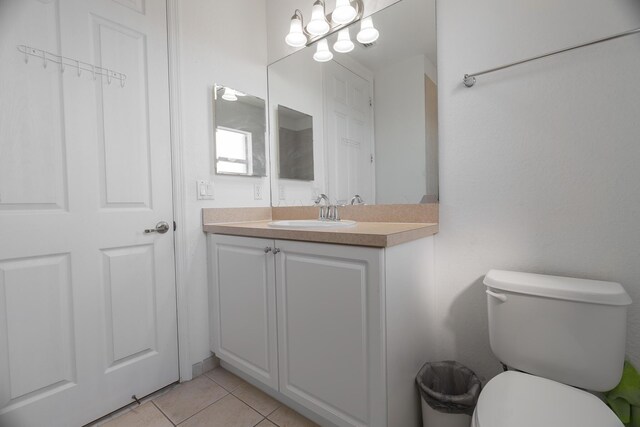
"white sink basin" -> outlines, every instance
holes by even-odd
[[[269,227],[285,229],[316,228],[339,228],[352,227],[356,225],[355,221],[346,220],[336,221],[305,220],[280,220],[268,223]]]

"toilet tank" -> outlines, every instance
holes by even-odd
[[[621,285],[617,283],[507,271],[491,270],[485,277],[487,295],[490,342],[493,353],[505,364],[516,369],[577,387],[595,391],[606,391],[615,387],[621,378],[625,354],[627,307],[632,301]]]

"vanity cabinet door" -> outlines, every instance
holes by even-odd
[[[274,267],[273,240],[219,235],[209,235],[210,277],[211,336],[212,351],[221,359],[274,389],[278,389],[275,276]]]
[[[386,426],[385,371],[383,361],[384,330],[382,308],[382,288],[384,251],[379,249],[337,245],[284,241],[276,241],[276,247],[281,250],[276,256],[280,392],[340,426]]]

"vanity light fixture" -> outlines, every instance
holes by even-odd
[[[228,101],[237,101],[238,97],[237,99],[236,93],[234,90],[227,87],[227,88],[224,89],[224,92],[222,96],[222,99]]]
[[[321,0],[317,0],[314,4],[312,10],[312,15],[311,20],[307,26],[306,29],[310,35],[315,36],[320,36],[328,33],[331,28],[326,18],[325,13],[325,3]]]
[[[328,43],[326,39],[323,39],[318,42],[317,47],[317,52],[313,55],[313,59],[319,62],[327,62],[333,59],[333,53],[329,49]]]
[[[298,9],[295,10],[290,22],[290,28],[285,40],[288,45],[297,48],[310,45],[322,39],[335,32],[341,30],[362,17],[364,12],[364,4],[363,0],[337,0],[335,10],[330,14],[326,14],[324,0],[316,0],[313,6],[311,20],[305,28],[302,12]]]
[[[363,44],[369,44],[375,42],[379,37],[379,31],[374,27],[373,20],[371,16],[361,19],[361,27],[356,37],[357,41]]]
[[[227,87],[220,85],[215,84],[214,99],[218,99],[219,92],[222,92],[221,99],[228,101],[237,101],[238,97],[242,97],[246,96],[246,93]]]
[[[334,44],[333,47],[336,52],[342,53],[346,53],[350,52],[355,48],[354,44],[351,40],[349,30],[347,27],[339,31],[337,40]]]
[[[308,41],[307,36],[303,32],[303,18],[301,12],[297,9],[292,16],[290,26],[290,30],[288,34],[285,39],[287,44],[293,47],[302,47],[306,45]]]
[[[356,9],[352,6],[349,0],[336,0],[336,7],[333,12],[331,16],[333,22],[337,24],[347,24],[352,22],[356,17],[358,13]]]

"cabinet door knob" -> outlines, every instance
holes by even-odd
[[[273,251],[274,254],[276,254],[280,252],[281,252],[281,250],[277,248],[274,248]]]
[[[272,248],[270,247],[265,247],[264,250],[265,253],[268,253],[272,251]]]

